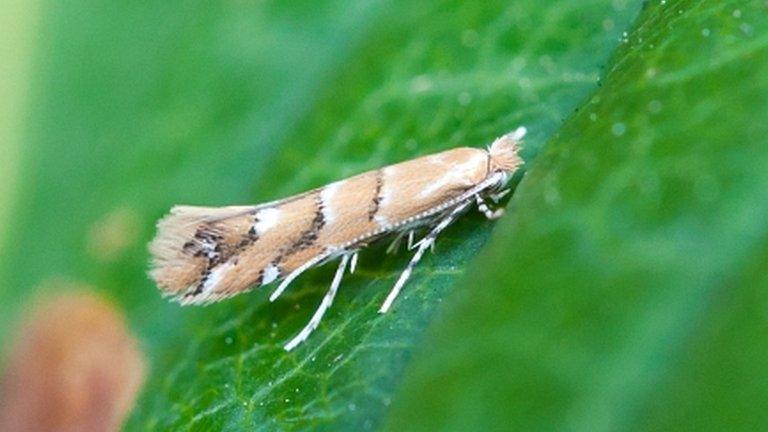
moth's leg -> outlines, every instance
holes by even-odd
[[[306,340],[309,336],[318,326],[324,314],[331,305],[333,301],[350,258],[350,254],[343,254],[333,280],[329,289],[323,298],[318,308],[306,326],[290,341],[284,347],[285,351],[290,351],[302,342]]]
[[[409,250],[413,249],[414,229],[409,231],[403,231],[397,234],[397,235],[387,248],[386,253],[389,254],[396,253],[404,237],[407,235],[407,249]]]
[[[491,194],[488,196],[495,202],[493,203],[498,203],[500,200],[511,192],[511,189],[508,188],[497,193]]]
[[[270,302],[275,301],[285,290],[295,278],[308,269],[318,264],[330,256],[332,252],[325,252],[321,253],[300,266],[285,277],[280,284],[270,296],[269,298]]]
[[[405,234],[405,232],[401,232],[396,235],[396,236],[392,241],[387,248],[386,252],[387,254],[391,254],[396,253],[397,249],[398,249]]]
[[[501,217],[504,213],[504,208],[499,208],[495,210],[491,210],[488,206],[483,198],[479,194],[475,194],[475,200],[479,211],[483,213],[488,219],[497,219]]]
[[[355,270],[357,265],[358,258],[358,254],[359,252],[357,250],[352,253],[350,263],[350,268],[349,272],[350,274],[354,273]]]
[[[414,267],[417,265],[426,250],[432,246],[438,234],[442,231],[452,222],[472,203],[470,200],[460,204],[455,208],[446,216],[421,240],[414,246],[417,250],[412,258],[402,273],[379,310],[380,313],[385,313],[390,309],[392,304],[398,296],[401,289],[410,276]]]

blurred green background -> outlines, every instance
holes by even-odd
[[[394,1],[95,2],[91,1],[3,1],[0,100],[0,345],[6,353],[17,322],[34,300],[69,282],[85,284],[115,302],[126,314],[150,361],[151,373],[125,429],[132,430],[402,430],[759,430],[768,427],[768,50],[768,2],[726,0]],[[379,244],[362,253],[359,271],[344,281],[335,304],[311,340],[289,354],[280,347],[305,324],[330,281],[332,269],[322,268],[304,275],[278,303],[268,304],[264,290],[205,308],[182,308],[164,301],[145,275],[154,223],[174,204],[220,205],[268,201],[372,168],[459,145],[481,146],[521,124],[528,127],[526,174],[509,203],[507,216],[495,224],[473,213],[447,231],[417,271],[390,315],[375,312],[409,256],[388,256]]]

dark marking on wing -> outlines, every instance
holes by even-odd
[[[233,255],[233,251],[224,241],[224,237],[220,234],[211,226],[207,224],[199,226],[194,236],[194,240],[189,241],[183,245],[183,250],[195,257],[200,257],[206,260],[206,265],[201,272],[201,277],[194,289],[184,294],[185,298],[192,297],[199,295],[202,291],[205,283],[209,277],[212,269]]]
[[[202,293],[204,286],[210,275],[213,268],[233,258],[233,265],[237,265],[237,255],[241,250],[254,244],[260,239],[254,225],[260,220],[255,214],[253,221],[249,229],[239,241],[229,244],[225,241],[224,237],[216,227],[216,222],[210,222],[199,226],[192,240],[185,243],[182,247],[183,252],[206,260],[206,264],[201,273],[201,277],[193,289],[184,294],[185,298],[193,297]],[[263,274],[260,274],[258,285],[263,278]]]
[[[315,244],[319,236],[319,233],[325,225],[326,221],[323,212],[324,208],[324,204],[320,195],[321,189],[317,189],[315,200],[316,205],[314,217],[309,228],[301,233],[299,237],[294,243],[280,251],[276,258],[273,260],[272,264],[280,269],[282,274],[282,270],[279,265],[285,258],[300,251],[308,248]]]
[[[288,256],[312,246],[317,240],[320,232],[326,223],[325,217],[323,211],[325,206],[319,193],[318,193],[315,198],[316,207],[314,217],[309,228],[301,233],[299,237],[281,256],[283,257]]]
[[[368,209],[368,217],[369,221],[373,220],[380,207],[380,204],[382,199],[381,195],[381,191],[383,186],[383,170],[376,170],[376,182],[374,194]]]
[[[264,278],[264,269],[260,269],[256,280],[254,283],[255,286],[259,286],[263,284],[262,283]]]
[[[254,220],[253,220],[249,229],[247,233],[239,242],[236,246],[237,250],[241,250],[253,244],[259,240],[259,236],[257,232],[255,227],[259,220],[258,216],[254,216]]]

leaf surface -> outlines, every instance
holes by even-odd
[[[768,382],[766,378],[768,285],[765,269],[768,261],[768,97],[768,5],[761,1],[650,1],[610,62],[601,88],[553,135],[526,175],[509,207],[511,216],[502,221],[490,242],[456,287],[450,307],[436,321],[396,398],[388,429],[429,430],[759,430],[767,427]]]
[[[376,429],[383,423],[405,370],[443,299],[454,296],[454,282],[465,275],[463,292],[477,282],[488,299],[499,293],[487,288],[493,265],[509,268],[530,262],[513,257],[538,255],[516,244],[520,226],[545,204],[522,205],[535,198],[567,202],[568,195],[539,195],[533,187],[555,181],[546,191],[559,191],[560,159],[578,140],[589,138],[595,172],[581,171],[571,174],[596,179],[608,172],[601,145],[618,142],[610,134],[612,124],[625,123],[624,141],[638,132],[619,87],[600,103],[592,135],[582,134],[583,123],[566,119],[596,89],[601,70],[640,8],[639,1],[477,2],[398,1],[265,3],[151,2],[106,5],[89,0],[47,4],[43,10],[35,86],[19,195],[0,269],[0,339],[9,340],[13,322],[33,299],[54,289],[51,279],[83,281],[98,288],[125,310],[151,361],[151,373],[143,395],[127,425],[128,430]],[[305,324],[329,284],[333,269],[324,267],[303,276],[277,303],[269,304],[266,289],[206,308],[184,308],[165,302],[145,274],[148,259],[145,246],[154,234],[153,223],[174,204],[222,205],[268,201],[369,169],[460,145],[481,146],[522,123],[530,132],[523,154],[535,169],[522,185],[500,232],[475,213],[450,228],[415,273],[390,315],[375,313],[409,257],[386,255],[382,244],[363,252],[357,273],[345,279],[332,310],[309,341],[288,355],[280,347]],[[472,318],[442,319],[447,334],[487,313],[478,308]],[[464,271],[492,235],[499,235],[468,276]],[[548,260],[551,278],[567,277],[574,269]],[[565,224],[574,215],[584,224],[589,215],[565,211],[551,221]],[[756,24],[746,56],[761,48]],[[508,299],[523,285],[510,280],[501,298]],[[587,304],[590,299],[575,292],[559,300]],[[545,141],[554,136],[543,159],[536,157]],[[452,363],[440,360],[433,370],[448,371]],[[423,349],[419,365],[423,371],[431,350]],[[624,160],[623,146],[615,148],[614,160]],[[675,135],[675,119],[671,119],[665,136]],[[642,51],[622,48],[629,60]],[[542,218],[540,230],[558,229]],[[573,118],[590,118],[583,107]],[[467,349],[467,362],[480,354]]]

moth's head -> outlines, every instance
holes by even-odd
[[[517,170],[523,163],[523,161],[519,154],[523,138],[527,132],[525,127],[520,126],[514,131],[500,137],[493,142],[488,149],[489,157],[489,168],[490,172],[500,172],[511,173]]]

